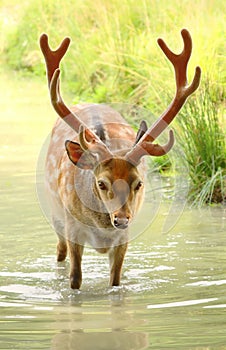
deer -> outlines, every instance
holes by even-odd
[[[46,192],[52,215],[52,223],[58,237],[57,250],[57,262],[65,261],[68,252],[70,259],[70,288],[80,290],[82,282],[82,258],[85,244],[88,244],[98,252],[109,256],[110,276],[109,286],[120,286],[122,268],[129,241],[129,228],[140,209],[144,200],[146,172],[145,156],[159,157],[168,153],[174,145],[174,131],[170,129],[167,143],[163,146],[155,142],[158,137],[174,119],[184,104],[188,97],[196,91],[199,85],[201,76],[201,68],[197,65],[192,83],[188,84],[187,77],[187,67],[192,51],[192,40],[188,29],[182,29],[183,50],[179,55],[171,51],[163,39],[157,39],[158,44],[168,60],[172,63],[175,75],[176,91],[171,103],[151,127],[147,125],[146,121],[142,120],[137,132],[125,121],[121,114],[106,104],[79,104],[69,107],[64,103],[60,90],[60,62],[67,51],[71,40],[67,36],[56,50],[51,49],[48,40],[48,35],[44,33],[40,37],[40,47],[45,59],[49,91],[52,105],[59,116],[52,130],[50,142],[46,158],[45,172]]]

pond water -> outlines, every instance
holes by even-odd
[[[185,208],[177,221],[168,233],[161,233],[167,210],[164,203],[158,210],[158,214],[150,227],[131,242],[125,259],[121,287],[108,288],[109,271],[107,258],[86,247],[83,261],[83,284],[80,291],[70,290],[68,281],[69,261],[57,264],[55,253],[57,240],[55,234],[43,216],[37,198],[35,172],[38,155],[43,142],[50,129],[55,117],[48,101],[47,89],[38,82],[23,81],[14,77],[9,80],[5,76],[1,79],[0,86],[4,94],[1,98],[0,158],[1,180],[0,212],[1,218],[0,243],[0,349],[88,349],[123,349],[226,349],[226,211],[224,207],[205,208],[201,210]]]

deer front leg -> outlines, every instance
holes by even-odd
[[[67,245],[66,240],[58,235],[59,239],[59,241],[57,245],[57,261],[60,262],[65,260],[67,255]]]
[[[83,246],[77,244],[72,242],[68,241],[68,245],[70,257],[70,285],[72,289],[79,289],[81,285],[82,281],[82,272],[81,265],[83,250]]]
[[[125,254],[127,249],[128,244],[126,243],[118,246],[116,246],[110,251],[109,255],[110,267],[110,286],[118,286],[120,285],[121,271],[124,259]]]
[[[52,221],[56,234],[57,232],[58,240],[59,240],[57,246],[57,261],[60,262],[65,260],[67,255],[67,243],[65,237],[64,224],[58,219],[54,216],[52,217]]]

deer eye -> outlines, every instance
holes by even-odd
[[[102,190],[107,190],[107,188],[106,184],[102,181],[98,181],[98,187]]]
[[[139,181],[135,188],[135,191],[137,191],[143,186],[143,182],[141,181]]]

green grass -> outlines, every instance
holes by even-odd
[[[205,203],[217,203],[226,201],[226,147],[225,128],[223,122],[223,112],[221,102],[211,99],[211,86],[207,83],[204,90],[204,88],[199,91],[197,98],[193,97],[188,105],[187,103],[178,119],[179,128],[177,137],[184,151],[187,162],[189,166],[189,172],[191,180],[190,197],[193,204],[203,205]],[[219,91],[217,96],[221,96],[221,91]]]
[[[225,143],[221,135],[225,132],[225,122],[222,117],[225,97],[225,63],[224,65],[226,23],[225,19],[226,7],[224,0],[199,0],[195,2],[184,0],[179,1],[157,0],[97,0],[69,0],[65,3],[61,0],[22,0],[19,4],[14,0],[9,1],[3,0],[0,4],[1,13],[0,22],[2,45],[0,50],[5,66],[32,76],[41,76],[44,82],[45,69],[44,61],[39,48],[38,41],[40,34],[44,32],[49,34],[51,47],[57,47],[64,36],[70,36],[72,40],[70,48],[62,63],[62,90],[73,95],[73,103],[81,101],[102,103],[123,102],[146,108],[157,116],[166,108],[174,93],[174,78],[172,68],[157,45],[156,38],[163,37],[175,52],[181,51],[182,45],[180,30],[185,27],[191,32],[194,46],[188,74],[189,78],[193,76],[195,66],[200,65],[202,69],[202,79],[200,89],[188,102],[177,119],[180,141],[184,146],[184,151],[190,168],[192,200],[198,203],[216,201],[215,188],[221,188],[220,193],[224,192],[225,160]],[[193,186],[201,190],[209,187],[208,194],[197,200],[199,191],[193,190]],[[202,130],[202,139],[205,139],[205,145],[199,144],[200,138],[196,134],[197,130]],[[189,120],[197,123],[196,128],[190,127]],[[187,142],[187,133],[191,141]],[[130,122],[134,124],[131,116]]]

